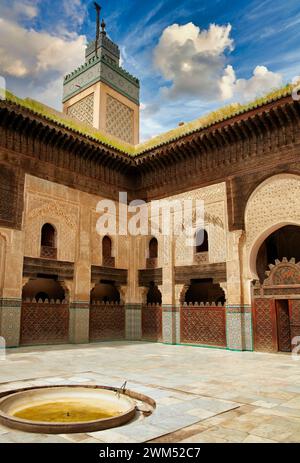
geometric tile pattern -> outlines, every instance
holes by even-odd
[[[1,336],[5,338],[5,342],[7,347],[14,347],[19,345],[20,333],[21,309],[21,299],[12,299],[0,298],[0,322]]]
[[[247,305],[228,305],[226,308],[226,320],[227,342],[227,347],[231,350],[244,350],[251,351],[253,350],[252,327],[252,317],[251,306]]]
[[[253,351],[253,346],[252,325],[252,316],[251,307],[250,310],[242,314],[242,325],[244,336],[244,343],[243,350],[252,351]]]
[[[69,333],[69,342],[74,343],[89,343],[89,302],[79,302],[73,301],[70,305],[70,310]]]
[[[142,317],[142,305],[140,304],[133,304],[133,303],[125,306],[126,320],[126,339],[129,340],[141,340],[142,328],[141,329]]]
[[[242,313],[235,311],[227,310],[226,317],[227,340],[227,347],[232,350],[238,350],[243,351],[242,324]]]
[[[163,305],[162,319],[163,333],[163,342],[166,343],[170,344],[174,343],[173,322],[173,309],[171,306],[167,305]],[[179,339],[178,337],[178,341],[179,343]]]

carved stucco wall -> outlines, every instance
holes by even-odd
[[[226,188],[225,183],[218,184],[195,190],[171,197],[170,200],[177,199],[183,200],[187,199],[200,200],[204,201],[204,227],[208,233],[209,241],[209,262],[212,263],[222,262],[226,261],[226,242],[227,222],[226,199]],[[193,263],[194,250],[192,246],[187,246],[186,241],[184,236],[175,237],[175,265],[188,265]]]
[[[102,241],[105,234],[98,233],[96,226],[101,213],[96,212],[96,204],[91,210],[91,227],[90,231],[91,235],[91,261],[92,265],[102,266]],[[118,235],[107,233],[111,239],[112,243],[112,256],[115,257],[115,266],[121,268],[128,268],[129,264],[129,251],[130,241],[128,236]],[[111,215],[116,221],[116,226],[118,231],[118,214],[115,215],[117,216]]]
[[[26,178],[25,201],[24,226],[25,236],[25,246],[24,255],[32,257],[40,257],[40,249],[41,229],[44,223],[50,223],[57,229],[57,238],[58,260],[69,261],[74,262],[76,258],[76,237],[78,236],[79,214],[80,210],[76,192],[66,187],[29,176]],[[71,198],[73,192],[74,199]]]
[[[183,201],[188,199],[204,201],[204,228],[207,230],[209,238],[209,263],[225,262],[227,254],[226,247],[227,220],[226,197],[226,187],[225,183],[221,183],[214,185],[165,198],[166,201]],[[150,238],[154,236],[158,239],[158,267],[162,267],[169,264],[166,242],[166,238],[161,233],[162,231],[160,227],[159,233],[150,234],[145,237],[141,237],[137,245],[140,246],[139,261],[139,268],[145,268],[146,257],[148,257],[148,246]],[[175,255],[175,260],[174,265],[190,265],[194,263],[194,247],[189,245],[184,234],[179,234],[174,236],[172,245]],[[161,227],[162,221],[160,208],[160,217],[159,222]],[[149,205],[148,210],[149,218],[151,213]],[[171,212],[172,216],[172,220],[174,220],[173,210]],[[152,223],[149,220],[149,231]]]
[[[285,174],[275,176],[271,177],[258,186],[249,198],[245,213],[245,218],[246,240],[245,251],[246,267],[250,275],[256,276],[255,262],[258,250],[263,241],[274,231],[282,226],[289,224],[296,224],[300,225],[300,176]]]
[[[133,128],[134,120],[134,114],[133,110],[116,99],[111,96],[112,95],[107,95],[106,120],[106,131],[110,134],[123,140],[129,143],[133,143],[134,127]]]

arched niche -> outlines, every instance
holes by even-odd
[[[161,304],[162,302],[162,295],[160,291],[157,286],[154,282],[150,282],[150,283],[146,298],[147,302],[147,304]]]
[[[115,282],[107,281],[102,281],[95,285],[91,292],[91,303],[96,302],[106,302],[104,303],[113,302],[120,303],[120,294],[117,288],[114,283]]]
[[[68,297],[63,287],[59,282],[54,279],[48,278],[41,278],[31,279],[24,285],[22,293],[22,299],[25,300],[31,299],[30,300],[36,299],[38,302],[39,298],[44,303],[46,299],[49,300],[58,300],[62,301],[67,299]]]

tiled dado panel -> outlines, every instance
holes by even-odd
[[[252,320],[251,306],[247,305],[242,306],[236,305],[226,305],[226,329],[227,347],[232,350],[244,350],[253,351]]]
[[[69,323],[69,338],[70,342],[75,343],[89,343],[89,302],[74,301],[70,304]]]
[[[142,304],[126,304],[125,307],[125,336],[127,340],[141,340],[142,334]]]
[[[169,344],[175,344],[180,343],[180,308],[169,305],[162,305],[162,314],[163,336],[163,342]]]
[[[21,308],[21,299],[6,299],[2,298],[4,299],[0,299],[0,336],[4,338],[7,347],[14,347],[19,345],[20,337]]]

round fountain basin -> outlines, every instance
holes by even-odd
[[[10,392],[0,400],[0,422],[7,426],[29,432],[50,433],[61,433],[90,432],[118,426],[126,423],[136,415],[136,402],[126,394],[112,388],[97,386],[93,387],[83,386],[55,386],[51,387],[32,388],[18,392]]]

